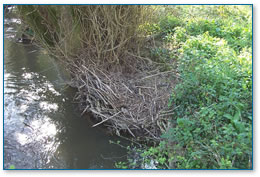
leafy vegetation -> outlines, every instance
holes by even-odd
[[[247,14],[245,10],[238,14],[238,6],[218,6],[220,13],[220,17],[213,16],[207,19],[199,17],[194,19],[188,19],[186,25],[176,30],[175,39],[179,42],[184,42],[179,49],[178,68],[181,77],[181,81],[174,89],[169,105],[175,108],[173,117],[171,121],[172,126],[162,137],[170,143],[176,144],[169,148],[175,159],[175,168],[202,168],[206,169],[211,168],[251,168],[252,150],[252,54],[252,23],[250,18],[240,14]],[[204,11],[205,6],[200,8]]]
[[[172,102],[171,106],[176,107],[174,117],[171,121],[173,126],[169,130],[164,136],[168,141],[179,142],[172,150],[179,149],[184,154],[178,156],[183,157],[177,163],[177,168],[250,168],[252,141],[252,107],[251,54],[246,49],[238,54],[231,48],[227,44],[225,40],[212,37],[207,33],[203,34],[187,40],[180,49],[180,61],[179,70],[182,77],[182,82],[177,85],[172,96]]]
[[[251,6],[215,5],[187,5],[183,6],[151,6],[153,16],[143,24],[143,18],[137,19],[146,15],[144,6],[69,6],[63,14],[55,5],[45,8],[38,6],[19,6],[19,11],[24,17],[40,40],[50,48],[58,48],[64,57],[73,56],[68,54],[81,52],[78,48],[88,49],[89,56],[95,56],[95,61],[99,61],[101,67],[105,63],[124,63],[128,67],[128,58],[123,57],[127,50],[138,44],[137,39],[143,36],[153,43],[149,48],[149,58],[139,57],[145,59],[152,60],[161,66],[160,70],[164,71],[176,69],[176,75],[178,82],[172,92],[168,106],[172,109],[171,116],[166,122],[167,127],[159,142],[149,147],[133,147],[130,151],[135,150],[140,157],[138,160],[131,158],[126,162],[120,162],[116,164],[116,168],[146,168],[147,164],[152,168],[205,169],[252,169],[252,11]],[[118,120],[123,117],[118,113],[129,113],[123,107],[114,108],[115,113],[106,117],[103,122],[107,121],[116,115]],[[103,95],[111,95],[110,90],[102,95],[99,88],[92,93],[95,95],[93,103],[98,103],[96,95],[101,96],[100,101],[106,100]],[[92,85],[105,85],[108,81],[97,84],[101,80],[97,78]],[[103,73],[111,72],[111,65],[107,65]],[[82,85],[84,98],[90,94],[85,94],[85,85]],[[84,79],[89,73],[92,77],[95,72],[84,73]],[[106,114],[109,107],[111,113],[111,106],[103,109]],[[82,63],[75,63],[77,69]],[[122,86],[128,92],[128,86]],[[125,70],[125,67],[116,70]],[[84,59],[83,63],[90,60]],[[81,77],[78,83],[82,83]],[[124,99],[130,99],[130,95]],[[25,15],[31,13],[30,17]],[[131,77],[135,80],[135,75]],[[122,82],[121,77],[118,82]],[[117,92],[119,87],[115,87]],[[135,97],[134,101],[139,101]],[[100,115],[104,115],[103,111]]]
[[[15,169],[15,165],[11,165],[10,164],[9,169]]]
[[[178,58],[177,57],[178,73],[181,79],[174,89],[168,105],[173,109],[174,114],[169,121],[169,129],[162,135],[162,139],[159,144],[149,148],[145,148],[141,154],[144,159],[144,163],[150,164],[151,159],[155,160],[158,168],[199,169],[248,169],[252,168],[252,19],[250,6],[173,6],[165,8],[163,12],[166,17],[160,18],[158,23],[147,25],[148,34],[160,36],[165,44],[172,48],[162,48],[160,50],[153,50],[153,55],[159,57],[167,59],[174,56],[168,54],[177,52]]]

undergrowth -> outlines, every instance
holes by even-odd
[[[126,68],[130,68],[130,58],[124,57],[132,50],[138,52],[142,37],[147,38],[151,45],[148,46],[150,58],[138,57],[160,64],[160,72],[176,69],[174,77],[178,78],[178,83],[172,92],[168,105],[171,110],[171,117],[165,121],[166,130],[162,135],[160,141],[152,146],[136,147],[129,148],[129,158],[127,162],[120,162],[116,164],[116,168],[148,168],[207,169],[252,169],[252,163],[252,11],[252,6],[242,5],[233,6],[229,5],[223,6],[218,5],[152,6],[153,12],[150,18],[144,18],[148,13],[146,6],[56,6],[29,6],[18,6],[19,12],[34,32],[37,39],[46,48],[71,62],[71,57],[81,55],[83,50],[88,54],[79,62],[75,62],[75,68],[69,70],[74,73],[76,68],[80,70],[74,74],[78,85],[81,84],[79,92],[91,107],[92,111],[103,118],[102,123],[116,116],[115,122],[119,120],[120,129],[125,129],[125,124],[120,123],[121,119],[127,121],[122,115],[128,115],[128,122],[134,120],[132,126],[139,122],[150,111],[152,121],[144,121],[143,128],[153,121],[153,115],[159,115],[157,106],[162,103],[152,99],[157,96],[157,80],[153,85],[154,80],[147,82],[149,87],[142,87],[153,91],[141,92],[141,88],[131,91],[132,85],[127,78],[125,86],[120,79],[112,82],[108,75],[103,76],[107,71],[111,72],[111,66],[125,62]],[[123,101],[130,100],[131,93],[133,102],[128,103],[129,107],[140,104],[139,99],[145,102],[140,110],[145,114],[135,116],[139,119],[133,119],[131,114],[118,99],[124,97]],[[88,98],[90,94],[85,91],[90,88],[85,85],[85,80],[94,88],[92,93],[93,101]],[[108,86],[107,83],[122,83],[120,87],[116,85]],[[100,71],[101,65],[104,69],[98,77],[96,71]],[[130,96],[122,96],[123,92],[131,92]],[[150,104],[146,107],[147,97],[152,100]],[[152,76],[158,76],[158,73],[141,78],[146,79]],[[150,107],[155,107],[156,114],[152,113]],[[116,102],[117,105],[111,104],[107,107],[107,102]],[[137,99],[135,92],[143,96]],[[100,114],[100,102],[104,105]],[[148,132],[154,136],[159,134],[156,128],[155,134]],[[140,64],[131,64],[134,68]],[[76,76],[84,76],[83,83],[81,78]],[[135,75],[132,80],[138,80]],[[111,115],[112,105],[114,113]],[[97,94],[100,100],[97,102]],[[100,93],[105,88],[105,92]]]
[[[143,149],[140,155],[143,159],[143,163],[148,164],[154,163],[157,168],[198,169],[252,169],[252,70],[252,10],[250,6],[168,6],[163,9],[158,10],[160,15],[157,23],[151,24],[146,24],[145,28],[148,35],[155,36],[169,46],[175,46],[171,48],[160,48],[152,50],[156,56],[167,59],[172,57],[171,53],[177,52],[178,56],[177,61],[180,80],[174,89],[169,100],[169,107],[171,107],[174,113],[168,124],[168,130],[163,133],[161,141],[159,144]],[[132,166],[129,164],[128,168],[137,168]]]

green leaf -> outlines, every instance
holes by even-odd
[[[229,114],[224,114],[223,116],[230,120],[234,119],[233,118],[233,116]]]
[[[235,115],[234,118],[235,120],[239,120],[241,116],[241,114],[239,110],[238,110]]]
[[[15,169],[15,165],[10,165],[9,169]]]

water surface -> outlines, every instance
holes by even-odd
[[[6,16],[4,22],[4,123],[4,168],[8,168],[13,165],[16,169],[104,169],[113,168],[115,162],[119,160],[124,160],[126,155],[126,151],[118,146],[109,143],[109,140],[118,141],[119,138],[108,134],[102,127],[92,128],[90,121],[88,116],[81,117],[77,104],[73,103],[74,89],[68,87],[65,83],[66,77],[55,60],[49,57],[44,50],[30,44],[22,44],[16,42],[17,34],[18,29],[21,23],[20,19]]]

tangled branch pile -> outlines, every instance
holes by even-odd
[[[121,130],[129,132],[132,136],[147,136],[156,139],[160,136],[161,131],[166,129],[167,125],[164,124],[164,118],[170,115],[167,104],[175,78],[172,77],[172,71],[160,72],[158,67],[147,64],[146,62],[131,56],[127,57],[125,63],[118,65],[111,66],[107,70],[107,64],[99,65],[87,55],[83,53],[78,63],[74,63],[73,68],[75,78],[73,79],[79,91],[77,97],[81,102],[84,109],[83,113],[89,111],[95,114],[100,120],[100,122],[94,125],[94,127],[103,123],[113,128],[119,135]]]
[[[123,131],[128,132],[133,136],[148,136],[157,140],[161,132],[167,128],[164,120],[171,113],[167,108],[167,104],[173,85],[175,78],[172,77],[172,71],[160,72],[161,67],[150,60],[133,54],[138,52],[141,41],[138,35],[138,28],[143,21],[148,10],[146,6],[106,5],[86,5],[84,6],[18,6],[19,11],[23,16],[24,21],[34,30],[35,36],[45,48],[58,58],[62,60],[71,75],[74,86],[78,88],[78,92],[76,98],[80,100],[83,112],[91,112],[100,122],[94,125],[106,124],[111,127],[119,134]]]

